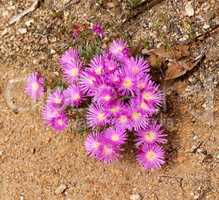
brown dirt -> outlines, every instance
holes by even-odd
[[[71,43],[70,32],[73,23],[100,20],[108,27],[109,38],[121,35],[120,29],[113,30],[121,25],[123,14],[128,12],[126,1],[114,3],[115,7],[110,9],[105,6],[91,5],[91,1],[81,0],[79,4],[73,5],[63,10],[63,1],[45,1],[34,11],[12,26],[7,27],[7,23],[12,15],[31,5],[31,1],[13,1],[1,0],[0,5],[1,20],[0,31],[0,117],[0,200],[76,200],[129,200],[133,194],[140,194],[140,199],[149,200],[179,200],[200,199],[217,200],[219,191],[219,148],[219,96],[218,80],[219,75],[218,54],[218,34],[212,34],[202,42],[202,46],[207,48],[205,60],[191,72],[176,80],[163,83],[163,87],[166,94],[166,105],[162,111],[160,117],[168,133],[169,142],[166,146],[167,154],[167,163],[161,170],[148,172],[139,167],[135,161],[134,150],[126,147],[127,151],[121,160],[111,165],[104,165],[87,157],[83,147],[85,136],[67,129],[63,134],[56,134],[44,126],[40,116],[40,110],[41,104],[33,106],[23,92],[23,78],[29,73],[36,69],[55,78],[58,76],[57,68],[58,64],[57,60],[60,55]],[[194,33],[198,35],[208,31],[202,28],[205,23],[212,27],[218,22],[216,1],[200,1],[193,1],[196,14],[192,18],[182,17],[181,13],[185,7],[182,1],[165,1],[128,22],[129,36],[126,36],[133,44],[141,39],[147,40],[147,44],[149,48],[175,43],[181,38],[192,39]],[[8,104],[7,91],[11,91],[13,105],[27,109],[18,111]],[[66,185],[64,191],[58,195],[55,191],[62,184]],[[19,28],[26,28],[27,32],[23,34],[19,33]],[[34,21],[30,26],[25,23],[31,19]],[[17,79],[16,83],[10,82]],[[176,28],[180,33],[176,34]],[[201,15],[204,21],[200,20]]]

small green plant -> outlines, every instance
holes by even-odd
[[[129,4],[131,8],[135,8],[136,7],[142,3],[142,0],[128,0],[128,4]]]

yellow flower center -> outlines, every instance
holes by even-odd
[[[109,95],[105,95],[103,99],[106,101],[110,101],[111,100],[111,96]]]
[[[36,91],[39,89],[39,84],[37,82],[33,82],[35,83],[32,83],[32,88],[35,92]]]
[[[150,161],[153,161],[156,157],[156,155],[154,151],[151,150],[147,152],[146,155],[146,159]]]
[[[131,88],[133,84],[131,79],[130,78],[126,78],[123,83],[124,88],[130,89]]]
[[[96,68],[95,71],[97,75],[101,75],[102,73],[102,67],[100,66]]]
[[[93,147],[94,149],[98,149],[100,145],[100,143],[96,141],[95,143],[94,141]]]
[[[133,66],[132,68],[132,72],[135,74],[139,73],[140,71],[139,67],[137,66]]]
[[[98,113],[97,117],[99,121],[102,121],[106,119],[104,118],[106,118],[104,113],[102,112],[100,113]]]
[[[155,138],[155,134],[151,131],[150,132],[146,132],[145,135],[145,140],[148,141],[152,142]]]
[[[112,149],[106,146],[105,145],[103,150],[105,155],[110,155],[112,153]]]
[[[93,77],[91,77],[88,79],[88,83],[91,85],[93,85],[95,80],[97,80]]]
[[[79,100],[80,99],[80,95],[81,94],[77,93],[73,95],[72,94],[72,99],[75,100]]]
[[[113,70],[114,68],[114,66],[113,65],[109,65],[108,68],[109,70]]]
[[[62,126],[64,124],[62,119],[60,119],[57,121],[58,125]]]
[[[113,113],[115,113],[119,111],[120,109],[120,107],[118,106],[116,106],[112,108],[109,110]]]
[[[55,98],[54,101],[56,104],[60,104],[62,100],[59,98]]]
[[[148,92],[144,92],[143,94],[143,98],[144,100],[148,100],[152,99],[152,95],[149,93]]]
[[[135,120],[139,120],[141,116],[141,113],[137,112],[133,112],[132,115],[132,119]]]
[[[74,68],[76,67],[72,68],[72,69],[71,73],[73,77],[79,76],[78,75],[79,72],[78,68]]]
[[[145,83],[143,82],[139,82],[137,85],[138,88],[140,89],[144,89],[145,85]]]
[[[112,137],[112,141],[116,141],[115,142],[119,140],[119,136],[117,134],[113,134]]]
[[[120,123],[125,124],[128,120],[126,116],[125,115],[121,115],[119,118]]]
[[[140,104],[140,108],[144,110],[148,110],[148,106],[145,102],[141,102]]]
[[[114,50],[117,52],[122,52],[123,50],[124,49],[120,46],[119,46]]]

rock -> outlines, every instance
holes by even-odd
[[[141,200],[143,198],[139,195],[141,194],[136,193],[134,195],[133,193],[130,197],[130,200]]]
[[[31,19],[27,21],[26,20],[25,24],[27,27],[31,26],[31,23],[32,25],[34,21],[35,20]]]
[[[53,56],[56,52],[54,49],[51,49],[50,52]]]
[[[25,28],[19,28],[18,31],[20,34],[24,34],[27,33],[27,29]]]
[[[205,30],[210,28],[210,25],[206,23],[205,23],[203,27],[204,30],[205,28]]]
[[[7,28],[2,31],[1,36],[2,36],[6,35],[9,31],[9,29]]]
[[[192,3],[190,0],[185,6],[185,12],[187,16],[192,17],[194,14],[194,9],[192,5]]]
[[[108,8],[114,8],[115,6],[115,4],[113,2],[109,2],[106,4]]]
[[[55,191],[56,196],[57,195],[63,193],[67,188],[68,187],[64,184],[61,184]]]

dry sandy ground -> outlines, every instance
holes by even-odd
[[[0,144],[0,200],[127,200],[131,199],[138,200],[181,200],[200,199],[217,200],[219,192],[219,148],[219,96],[218,79],[219,75],[218,56],[218,36],[214,35],[206,39],[205,44],[209,46],[204,63],[188,75],[171,83],[172,87],[167,84],[166,89],[166,109],[161,114],[162,121],[168,133],[169,142],[166,146],[167,152],[167,163],[161,170],[147,172],[135,163],[134,151],[129,144],[122,160],[110,165],[105,165],[87,157],[83,147],[84,140],[86,136],[73,132],[69,129],[61,134],[56,134],[44,126],[40,116],[40,109],[41,105],[33,106],[23,92],[23,78],[34,69],[52,73],[56,76],[56,71],[52,67],[57,65],[57,59],[71,39],[68,33],[60,33],[63,26],[68,30],[68,25],[62,25],[65,18],[65,12],[58,16],[54,16],[48,6],[47,1],[31,14],[25,17],[21,21],[7,29],[7,33],[4,32],[8,19],[16,12],[29,6],[31,1],[0,1],[1,19],[0,31],[4,33],[0,38]],[[92,13],[86,0],[79,3],[68,10],[79,21],[85,20],[84,11]],[[153,12],[157,12],[163,6],[169,6],[168,1],[161,5],[158,5]],[[27,32],[23,34],[19,33],[19,28],[26,28]],[[25,110],[12,110],[13,104]],[[35,20],[32,25],[24,24],[31,19]],[[143,25],[139,22],[139,30],[143,29]],[[210,6],[215,1],[207,1]],[[135,33],[134,38],[138,38],[139,34]],[[55,52],[51,53],[52,48]]]

